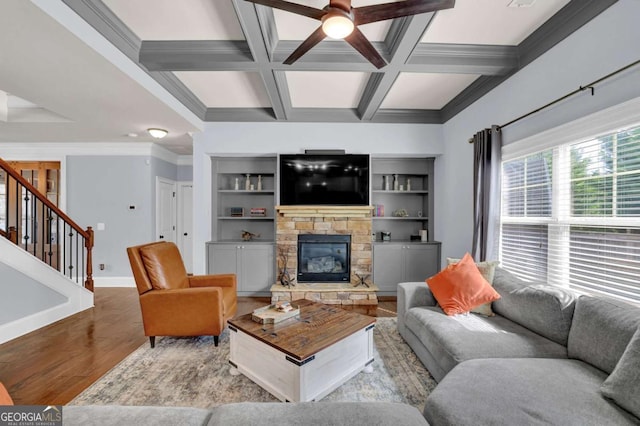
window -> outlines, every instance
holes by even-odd
[[[539,280],[571,287],[588,292],[605,294],[640,303],[640,181],[640,126],[577,143],[570,143],[502,162],[502,194],[500,259],[504,267],[526,280]]]

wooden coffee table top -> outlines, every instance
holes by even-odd
[[[362,329],[376,322],[376,318],[341,309],[332,305],[327,305],[304,300],[298,300],[292,303],[300,305],[300,315],[276,324],[261,324],[252,320],[250,313],[227,321],[230,325],[300,361],[305,359]]]

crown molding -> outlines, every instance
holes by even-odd
[[[518,45],[521,69],[533,61],[587,23],[614,4],[619,0],[572,0]]]
[[[137,62],[141,41],[101,0],[62,0],[64,3],[101,34],[130,59],[135,62]]]
[[[200,119],[203,120],[206,114],[206,107],[204,103],[178,79],[175,74],[168,72],[150,72],[150,75],[180,102],[188,109]]]
[[[441,110],[425,110],[403,109],[378,109],[377,111],[370,121],[376,123],[403,123],[426,124],[442,124]]]
[[[35,158],[34,155],[43,158],[63,158],[67,156],[150,156],[158,158],[177,165],[179,161],[180,156],[153,142],[36,142],[26,143],[23,142],[19,143],[2,143],[0,146],[0,157],[5,158]]]
[[[442,110],[443,123],[452,118],[523,68],[527,65],[552,48],[561,41],[597,16],[619,0],[571,0],[570,2],[517,46],[519,59],[519,65],[500,77],[482,76],[466,89],[447,104]]]
[[[191,155],[179,155],[178,158],[177,165],[180,166],[193,166],[193,156]]]

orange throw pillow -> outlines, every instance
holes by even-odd
[[[14,405],[13,401],[8,392],[2,383],[0,383],[0,405]]]
[[[425,280],[438,303],[447,315],[454,315],[468,312],[475,307],[490,302],[497,300],[501,297],[483,277],[470,254],[466,253],[464,257],[457,263],[448,266],[437,274]]]

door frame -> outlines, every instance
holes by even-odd
[[[162,183],[170,185],[173,187],[173,194],[171,206],[171,210],[173,221],[172,225],[173,231],[172,229],[173,238],[171,239],[166,238],[163,240],[177,241],[177,182],[173,180],[159,176],[156,176],[155,197],[155,235],[154,241],[159,241],[160,229],[160,184]]]
[[[185,227],[185,216],[182,208],[178,208],[177,206],[183,206],[184,188],[187,187],[192,187],[192,198],[193,196],[193,181],[177,181],[177,200],[176,204],[177,212],[177,236],[178,246],[182,253],[184,250],[183,236]],[[190,232],[193,233],[193,204],[192,202],[189,211],[191,216],[192,226]],[[191,271],[193,262],[193,255],[194,247],[191,248],[192,257],[191,261],[191,265],[185,265],[188,271]],[[193,246],[193,235],[191,235],[192,245]]]

